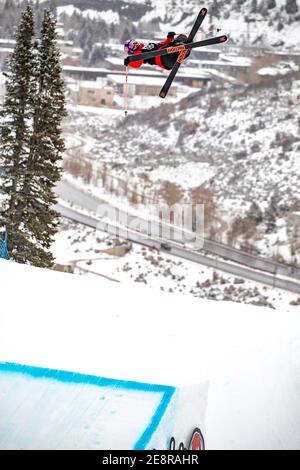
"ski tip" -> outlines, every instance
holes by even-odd
[[[165,98],[166,97],[166,93],[163,91],[162,92],[161,91],[159,95],[161,98]]]
[[[202,8],[200,12],[201,17],[202,16],[205,16],[207,14],[208,10],[206,8]]]
[[[226,42],[228,38],[226,35],[224,35],[220,37],[220,42]]]

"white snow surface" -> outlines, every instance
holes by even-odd
[[[155,169],[151,172],[151,181],[169,181],[179,185],[183,188],[192,188],[197,187],[214,176],[214,169],[207,163],[197,162],[189,162],[179,166],[175,168],[166,167],[162,167]]]
[[[71,4],[69,5],[57,7],[57,14],[59,18],[63,14],[71,16],[75,13],[78,14],[82,14],[83,17],[86,17],[92,20],[102,20],[109,24],[118,24],[120,21],[119,14],[116,12],[111,10],[105,11],[98,11],[91,9],[87,9],[83,10],[83,11]]]
[[[297,312],[286,312],[222,302],[214,302],[158,293],[144,287],[111,283],[107,280],[83,277],[43,270],[0,260],[0,361],[64,370],[120,379],[179,386],[209,383],[205,423],[207,448],[236,449],[300,449],[300,402],[299,397],[300,375],[300,319]]]

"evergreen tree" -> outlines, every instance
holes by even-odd
[[[270,233],[274,232],[276,228],[276,224],[277,220],[280,216],[281,210],[279,206],[280,199],[278,193],[275,191],[271,198],[270,203],[267,209],[266,209],[264,217],[266,226],[266,233],[270,234]]]
[[[248,218],[255,221],[257,223],[255,224],[260,224],[263,220],[263,214],[261,209],[259,205],[254,201],[251,205],[248,212]]]
[[[220,2],[218,1],[214,1],[211,6],[210,9],[210,15],[219,19],[220,17]]]
[[[276,7],[276,0],[268,0],[268,1],[267,5],[268,9],[272,9]]]
[[[122,36],[121,35],[121,40],[123,43],[133,37],[133,36],[130,29],[126,26],[124,29]]]
[[[9,236],[8,250],[17,262],[28,262],[36,266],[51,267],[53,263],[53,257],[49,250],[58,226],[58,214],[52,209],[56,201],[54,186],[60,178],[62,153],[64,149],[61,128],[62,119],[66,116],[64,88],[59,61],[59,51],[56,45],[55,21],[48,10],[44,15],[40,42],[34,42],[34,25],[32,8],[28,7],[23,14],[18,34],[16,47],[10,61],[7,85],[7,92],[3,108],[0,131],[1,145],[0,155],[2,170],[1,178],[4,201],[0,209],[0,225],[6,225]]]
[[[27,7],[22,16],[16,39],[16,47],[9,60],[6,85],[6,94],[1,112],[0,137],[0,157],[2,169],[1,180],[1,191],[3,199],[0,209],[0,225],[6,225],[9,236],[8,249],[14,259],[21,262],[26,261],[23,250],[28,251],[33,247],[32,241],[26,237],[23,228],[23,219],[22,210],[23,204],[21,191],[24,184],[24,180],[30,148],[30,139],[32,116],[32,105],[35,90],[32,72],[35,63],[33,42],[34,38],[34,24],[32,8]]]
[[[257,11],[257,0],[252,0],[251,5],[251,7],[250,12],[252,13],[256,13]]]
[[[297,14],[299,10],[297,3],[297,0],[286,0],[286,4],[285,8],[287,13],[293,15],[293,14]]]
[[[23,208],[23,221],[36,243],[33,252],[26,252],[26,259],[35,265],[49,267],[53,264],[53,257],[49,250],[58,226],[58,215],[53,207],[56,201],[54,189],[55,185],[60,179],[62,154],[65,148],[62,136],[61,123],[66,114],[65,104],[64,85],[61,68],[59,61],[59,51],[56,44],[56,23],[50,11],[45,10],[40,41],[37,47],[37,66],[35,70],[35,80],[37,84],[36,94],[33,104],[34,111],[33,116],[32,132],[24,186],[22,190]]]

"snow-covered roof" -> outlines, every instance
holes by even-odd
[[[124,60],[120,58],[114,57],[107,57],[105,60],[105,61],[114,65],[119,65],[124,66]]]
[[[10,39],[0,38],[0,44],[11,44],[13,47],[16,43],[16,40],[12,39]]]
[[[233,64],[234,65],[245,66],[249,66],[251,65],[253,61],[252,58],[225,54],[220,54],[220,59],[226,62],[229,62]]]
[[[296,72],[299,71],[299,66],[297,65],[292,61],[281,61],[280,63],[259,69],[257,73],[262,76],[270,76],[285,75],[292,72]]]
[[[0,52],[5,52],[12,53],[14,49],[13,47],[0,47]]]
[[[74,92],[78,92],[80,87],[79,88],[79,84],[71,83],[67,83],[67,85],[68,89]]]
[[[212,53],[216,53],[220,54],[221,50],[217,48],[214,48],[207,46],[203,47],[200,48],[202,49],[195,49],[196,52],[203,52]]]
[[[211,65],[212,66],[225,66],[238,67],[236,68],[243,67],[248,67],[251,65],[245,61],[237,62],[239,61],[233,62],[235,61],[216,60],[201,60],[201,64],[207,66]]]
[[[104,68],[91,67],[87,67],[79,66],[81,67],[75,66],[64,65],[63,64],[62,69],[66,71],[83,72],[100,72],[109,72],[109,70]]]
[[[233,77],[230,75],[222,73],[220,70],[212,69],[206,69],[206,71],[208,71],[210,76],[214,76],[223,80],[227,81],[231,83],[236,83],[237,81],[238,80],[234,77]]]
[[[83,53],[83,49],[79,47],[76,47],[72,48],[72,53],[77,54],[79,54]]]
[[[101,80],[94,81],[90,80],[91,81],[82,81],[78,82],[79,87],[82,88],[93,89],[97,89],[110,88],[106,86],[106,81],[104,82]]]
[[[60,39],[58,39],[57,42],[58,45],[63,46],[72,47],[74,45],[73,41],[66,40]]]
[[[207,78],[210,76],[209,72],[206,71],[208,70],[201,70],[198,68],[186,67],[182,67],[177,75],[177,77],[193,78],[197,78],[199,79],[203,78]]]
[[[136,76],[131,75],[129,78],[129,84],[139,85],[154,86],[162,86],[165,82],[165,78],[148,77],[144,77]],[[126,76],[124,75],[108,74],[107,79],[119,84],[125,84],[126,82]]]
[[[112,75],[125,76],[125,71],[113,71],[109,69],[102,68],[80,67],[75,66],[63,65],[62,68],[65,72],[92,73],[97,73],[105,75]],[[151,70],[135,69],[129,69],[129,77],[144,77],[149,79],[156,78],[161,78],[165,80],[169,72],[155,68],[153,66]],[[206,70],[202,70],[195,68],[186,67],[182,67],[181,71],[176,76],[180,78],[203,79],[209,79],[211,74]]]

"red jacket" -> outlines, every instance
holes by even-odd
[[[167,38],[162,42],[155,45],[157,46],[153,49],[155,50],[159,50],[163,48],[165,46],[173,42],[174,41],[174,37],[169,37],[171,38]],[[145,62],[144,60],[140,60],[140,61],[129,63],[129,66],[133,68],[140,68]],[[135,51],[134,50],[134,55],[141,54],[145,52],[150,52],[146,49],[144,49],[144,44],[140,44],[139,48]],[[166,69],[163,65],[160,57],[155,57],[154,60],[155,64],[160,67],[164,69]]]

